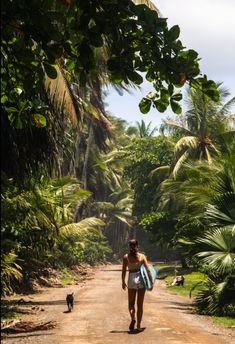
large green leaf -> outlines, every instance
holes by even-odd
[[[207,232],[204,237],[199,238],[195,241],[198,243],[201,243],[207,246],[207,251],[198,252],[197,256],[204,262],[211,265],[210,266],[214,269],[221,273],[235,271],[235,226],[227,226],[227,227],[216,229],[211,232]]]
[[[140,111],[145,114],[149,112],[150,110],[151,104],[151,100],[147,98],[143,98],[139,104]]]
[[[179,37],[180,33],[180,29],[178,25],[175,25],[168,31],[167,36],[169,40],[174,41]]]
[[[171,98],[170,103],[171,107],[173,112],[177,114],[181,114],[182,110],[182,109],[179,103],[175,101],[172,99]]]

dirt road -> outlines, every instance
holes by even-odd
[[[40,321],[56,320],[59,326],[51,330],[9,335],[2,342],[6,344],[39,344],[43,343],[58,344],[68,343],[73,344],[122,344],[131,343],[153,344],[157,343],[162,344],[230,344],[235,343],[233,337],[235,331],[215,325],[205,317],[192,314],[192,310],[188,299],[168,294],[165,290],[163,281],[157,281],[154,290],[146,293],[142,326],[146,328],[142,333],[128,334],[129,318],[127,307],[127,293],[121,289],[121,265],[110,265],[98,269],[95,274],[95,278],[87,281],[85,287],[71,286],[64,288],[50,289],[41,294],[33,295],[30,299],[34,305],[40,305],[44,310],[32,315],[25,315],[23,320]],[[73,290],[76,294],[74,311],[66,314],[65,294]]]

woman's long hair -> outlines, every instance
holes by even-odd
[[[138,252],[139,245],[137,240],[135,239],[133,239],[129,241],[130,253],[131,256],[136,257]]]

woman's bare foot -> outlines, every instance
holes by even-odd
[[[145,328],[137,327],[136,330],[138,332],[143,332]]]
[[[131,331],[133,331],[135,326],[136,320],[134,319],[132,319],[130,324],[129,329]]]

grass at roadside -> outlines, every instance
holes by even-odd
[[[197,285],[197,287],[191,292],[194,297],[201,288],[202,288],[200,284],[198,284],[204,281],[205,281],[206,277],[207,276],[197,271],[193,268],[183,268],[179,266],[171,265],[163,265],[158,267],[159,273],[158,271],[158,275],[160,279],[164,279],[168,288],[167,289],[169,292],[180,295],[189,297],[190,296],[190,292],[193,287]],[[184,286],[171,286],[171,284],[174,278],[175,274],[175,271],[177,275],[183,275],[185,279]]]
[[[213,316],[212,319],[214,322],[220,324],[225,325],[225,326],[234,328],[235,331],[235,318],[227,317],[217,317]]]
[[[60,271],[62,275],[60,278],[60,282],[63,286],[75,284],[79,279],[79,275],[71,270],[64,268],[63,267]]]
[[[158,277],[165,280],[167,286],[167,290],[171,293],[189,297],[191,288],[197,284],[206,280],[206,275],[199,272],[192,268],[185,269],[179,266],[159,264],[155,266],[158,270]],[[220,317],[212,316],[211,319],[216,323],[235,329],[235,318],[229,317]],[[175,268],[177,275],[183,275],[185,279],[184,286],[171,286],[171,284],[175,275]],[[200,289],[203,287],[200,283],[192,292],[192,297],[195,297]]]
[[[17,306],[8,306],[1,304],[1,321],[9,321],[17,318],[21,316],[22,316],[22,311],[21,313]]]
[[[182,286],[171,286],[172,281],[174,277],[175,276],[170,276],[165,279],[167,285],[170,292],[184,296],[193,297],[197,295],[198,291],[202,288],[202,284],[206,279],[206,275],[196,271],[187,272],[189,273],[184,273],[184,279],[185,277],[184,285]],[[194,290],[192,289],[195,288]]]

